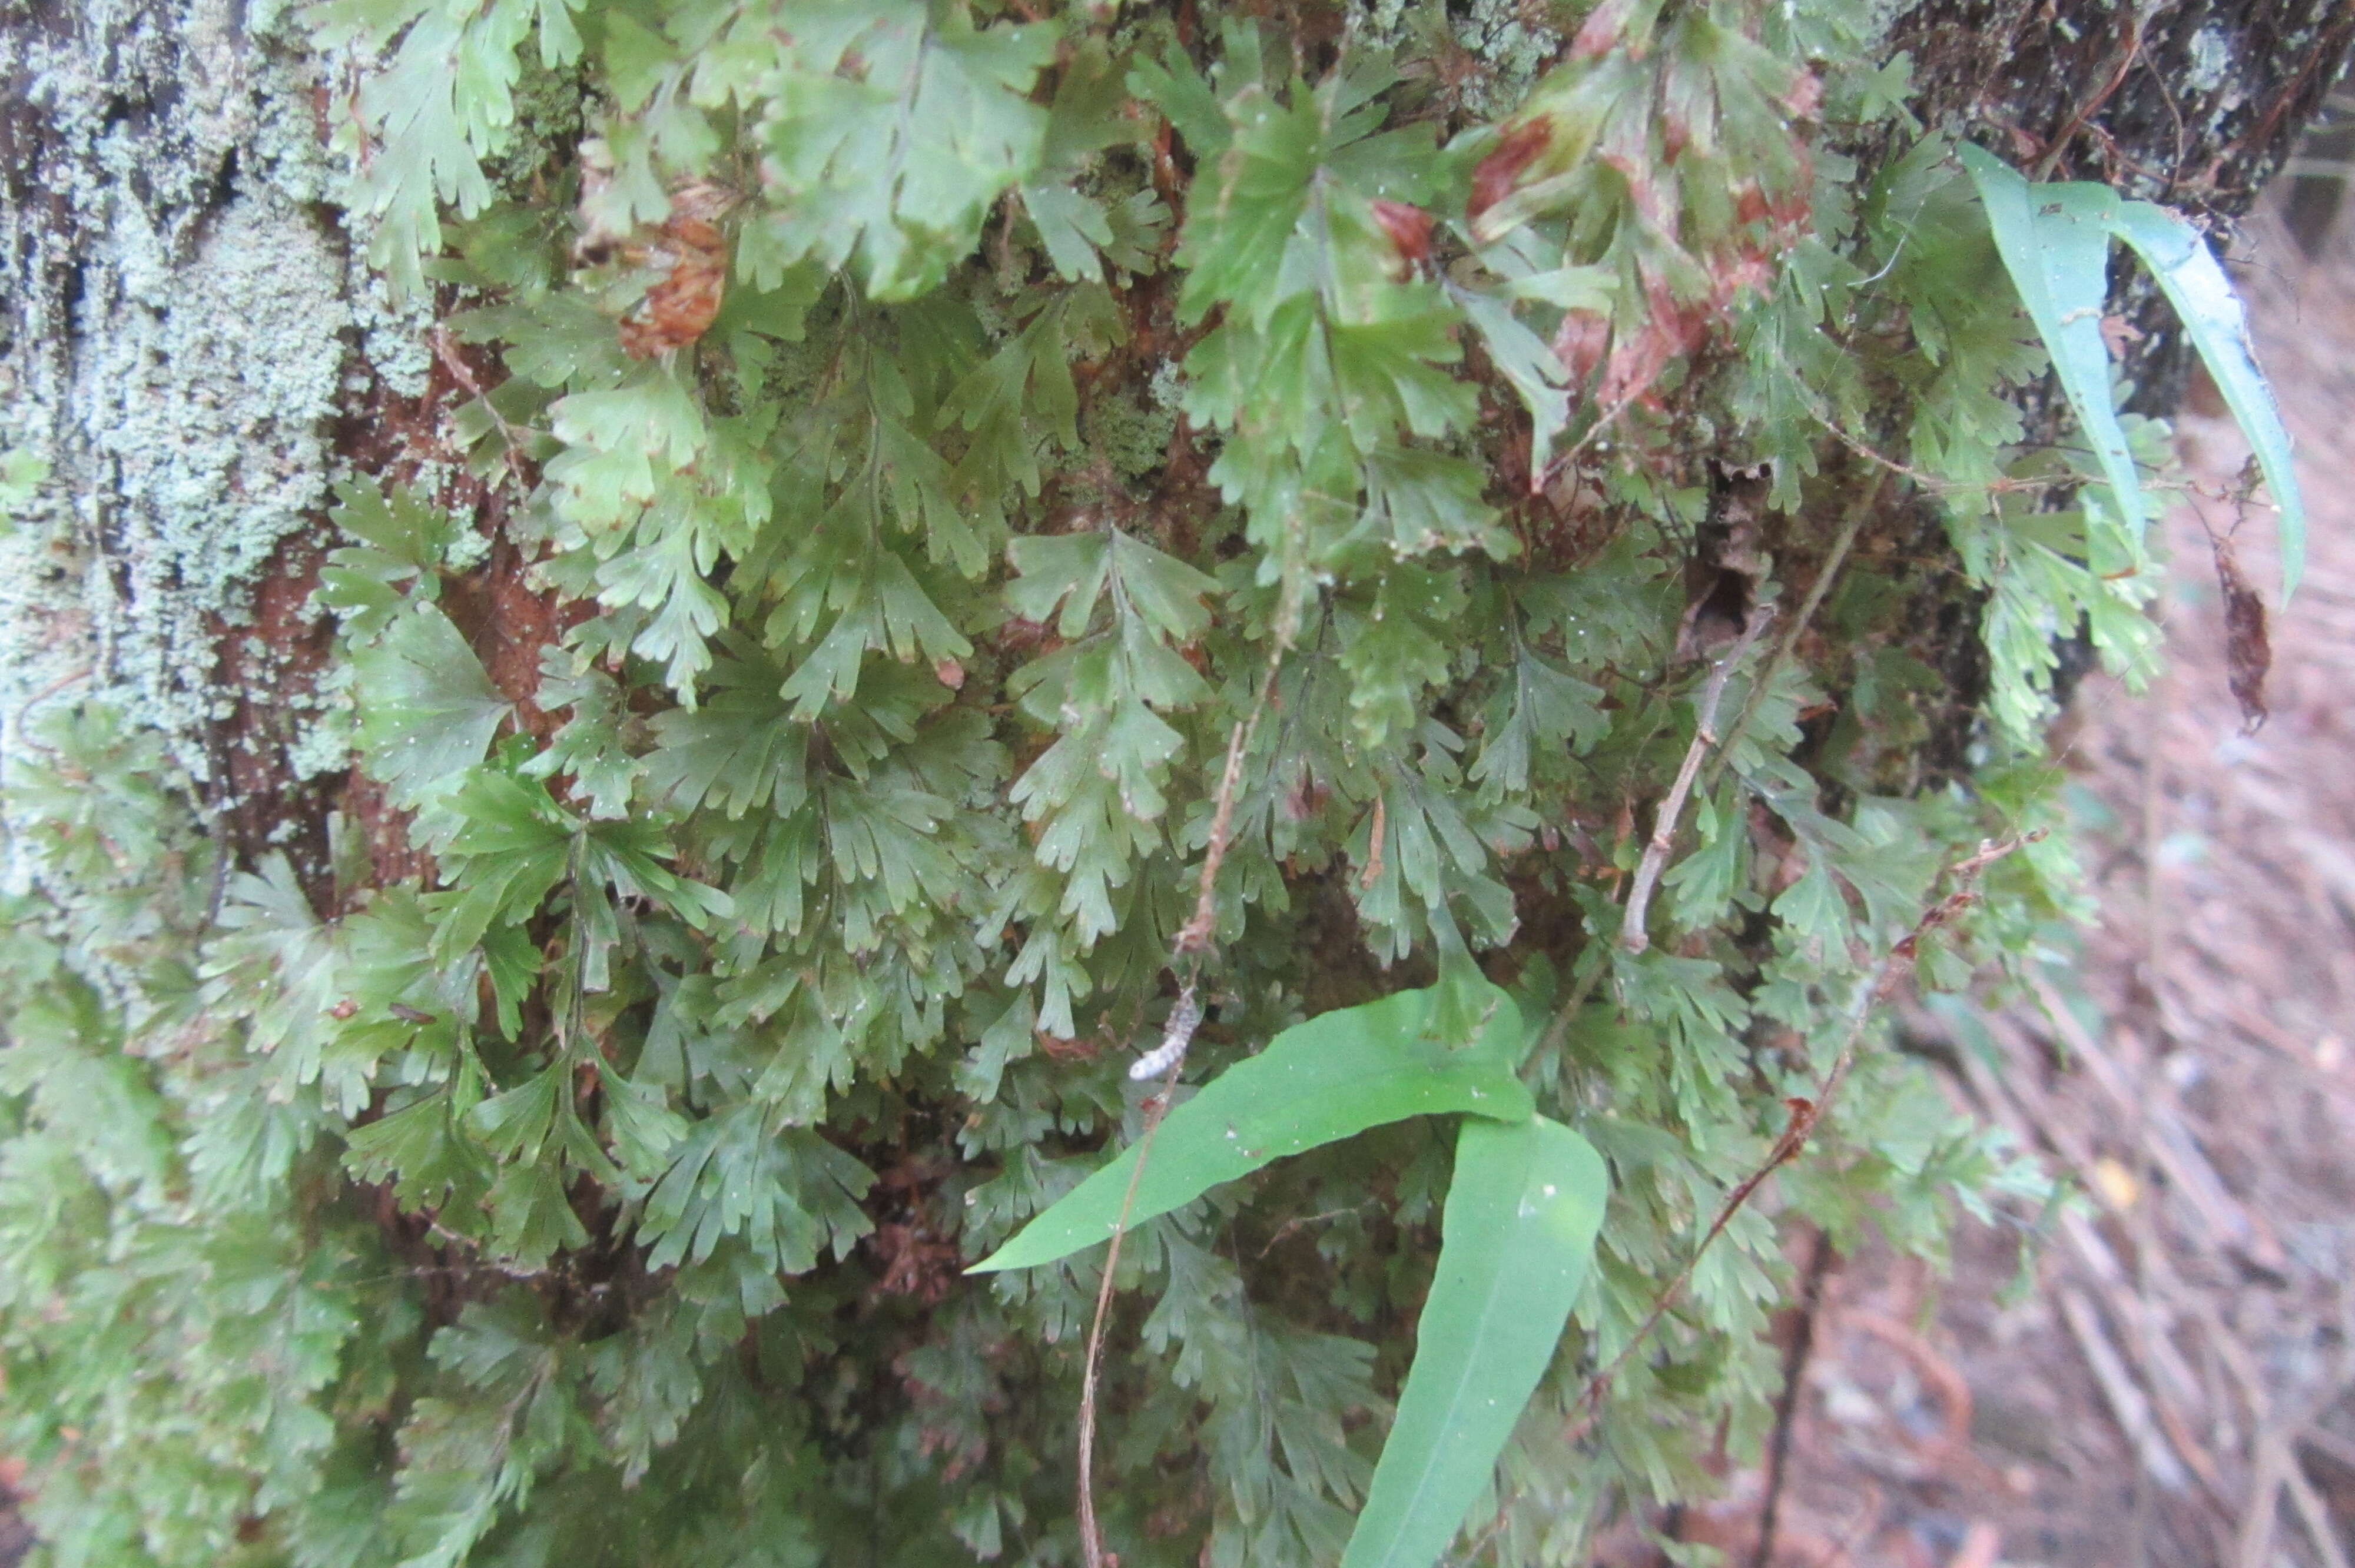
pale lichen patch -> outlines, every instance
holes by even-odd
[[[0,780],[20,745],[24,704],[40,693],[101,695],[165,737],[178,763],[218,791],[220,762],[203,737],[242,700],[283,707],[300,690],[228,691],[221,662],[250,614],[253,585],[277,562],[287,539],[323,515],[336,463],[335,418],[356,391],[421,397],[432,369],[423,307],[394,308],[344,233],[336,203],[343,178],[323,141],[321,60],[288,36],[282,6],[222,0],[92,0],[69,29],[11,28],[0,39],[0,70],[25,86],[8,107],[19,147],[31,148],[0,207],[0,256],[6,257],[8,316],[0,346],[0,443],[34,454],[48,468],[0,560]],[[236,660],[249,686],[278,667],[247,649]],[[326,735],[305,761],[325,768]]]

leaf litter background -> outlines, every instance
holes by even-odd
[[[2355,1560],[2355,222],[2344,214],[2318,260],[2307,261],[2269,211],[2250,226],[2236,279],[2252,303],[2257,347],[2296,441],[2311,519],[2309,574],[2294,605],[2272,623],[2271,722],[2246,736],[2231,687],[2224,608],[2206,530],[2232,527],[2229,502],[2176,507],[2165,524],[2173,558],[2167,675],[2138,699],[2096,675],[2083,689],[2063,736],[2087,827],[2083,851],[2104,915],[2040,1008],[1993,1019],[1909,1018],[1910,1043],[1946,1063],[1953,1094],[2009,1126],[2074,1176],[2083,1201],[2052,1226],[2023,1293],[2015,1239],[1977,1227],[1957,1235],[1950,1276],[1884,1255],[1795,1257],[1813,1306],[1785,1314],[1786,1361],[1800,1364],[1779,1483],[1764,1468],[1730,1474],[1719,1503],[1672,1511],[1600,1543],[1607,1568],[1670,1563],[1680,1542],[1710,1545],[1754,1568],[2141,1568],[2145,1564],[2346,1568]],[[2248,450],[2213,397],[2179,420],[2181,456],[2201,490],[2232,489]],[[2241,566],[2271,601],[2275,566],[2264,517],[2253,516],[2238,542]],[[20,1467],[0,1456],[0,1568],[14,1568],[31,1542],[5,1498]]]
[[[2064,1568],[2347,1566],[2355,1557],[2355,225],[2346,215],[2310,263],[2270,210],[2248,227],[2234,275],[2252,305],[2258,352],[2293,430],[2311,516],[2309,575],[2293,605],[2272,618],[2271,721],[2247,736],[2232,694],[2223,596],[2206,530],[2230,531],[2235,508],[2212,498],[2176,506],[2164,524],[2171,556],[2167,673],[2139,698],[2098,675],[2086,683],[2062,732],[2103,917],[2036,1006],[1993,1018],[1909,1016],[1908,1043],[1941,1061],[1957,1100],[2010,1127],[2074,1180],[2081,1202],[2053,1221],[2023,1291],[2017,1239],[1973,1225],[1956,1236],[1950,1276],[1886,1255],[1793,1257],[1815,1304],[1785,1314],[1785,1366],[1799,1363],[1779,1485],[1769,1466],[1728,1475],[1724,1499],[1623,1530],[1600,1554],[1612,1568],[1669,1563],[1680,1541],[1718,1546],[1729,1564],[1782,1568]],[[2194,485],[2213,494],[2232,489],[2249,451],[2214,395],[2197,387],[2178,442]],[[2272,604],[2276,578],[2266,516],[2254,513],[2236,541],[2241,568]]]

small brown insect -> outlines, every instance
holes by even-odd
[[[2242,712],[2243,734],[2254,734],[2269,717],[2265,689],[2271,661],[2266,609],[2263,597],[2248,584],[2240,568],[2230,536],[2211,536],[2211,547],[2222,593],[2229,688]]]

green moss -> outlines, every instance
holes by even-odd
[[[586,97],[579,72],[551,69],[540,62],[537,49],[526,48],[520,74],[512,89],[513,122],[503,150],[485,160],[485,172],[494,183],[522,195],[535,175],[548,171],[551,156],[559,157],[576,148],[586,132]]]
[[[1138,400],[1124,390],[1118,394],[1099,397],[1087,404],[1082,421],[1082,435],[1087,451],[1106,461],[1122,478],[1133,482],[1161,466],[1176,427],[1176,408],[1157,400],[1149,403]]]

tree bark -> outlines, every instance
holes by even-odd
[[[328,84],[287,23],[236,0],[11,0],[0,12],[0,444],[43,458],[50,476],[0,562],[0,765],[29,743],[24,726],[45,703],[100,691],[161,736],[213,821],[249,860],[269,843],[319,853],[324,819],[346,773],[312,687],[327,634],[305,605],[336,465],[380,466],[384,453],[366,432],[428,393],[424,322],[387,311],[345,233],[325,135]]]

